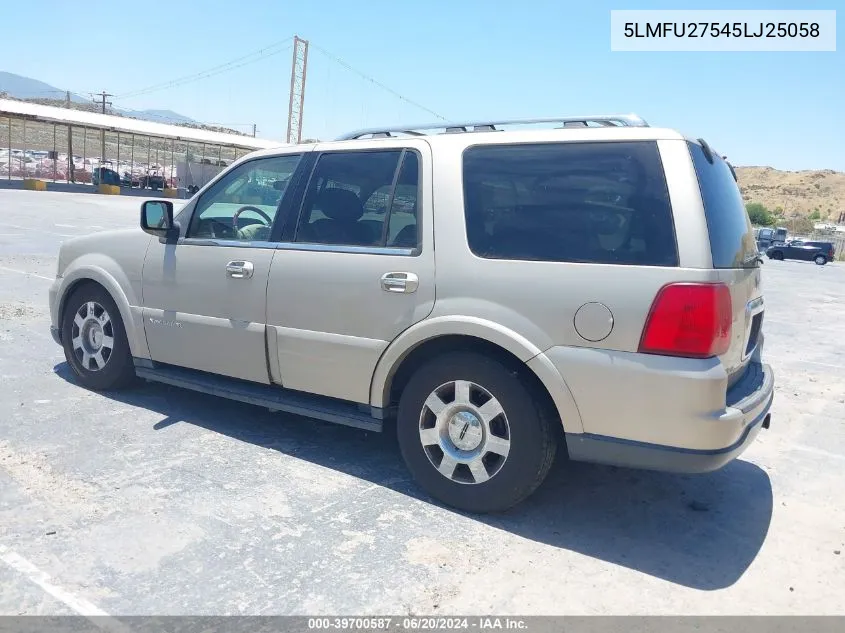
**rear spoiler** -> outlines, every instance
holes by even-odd
[[[705,157],[710,164],[713,164],[713,151],[707,142],[702,138],[698,138],[697,141],[701,146],[705,155]],[[721,156],[728,166],[735,181],[739,182],[734,168],[730,162],[728,161],[726,156]]]

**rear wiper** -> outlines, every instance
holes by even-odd
[[[753,262],[759,262],[759,264],[765,263],[762,257],[758,252],[745,258],[742,262],[743,266],[744,266]]]

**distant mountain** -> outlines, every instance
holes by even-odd
[[[6,92],[11,96],[20,99],[65,99],[66,92],[41,81],[7,72],[0,71],[0,92]],[[78,95],[71,93],[71,100],[78,103],[89,101]]]
[[[783,171],[765,166],[736,167],[739,186],[745,202],[755,202],[763,204],[779,218],[807,217],[811,220],[836,222],[845,210],[845,173],[828,170]]]
[[[171,110],[166,110],[150,109],[138,111],[134,110],[117,110],[126,116],[153,121],[173,124],[196,123],[196,121],[188,117],[175,112]]]
[[[13,98],[29,100],[66,100],[66,92],[39,80],[6,72],[0,71],[0,93],[4,92]],[[125,116],[155,122],[174,124],[196,124],[197,122],[191,118],[169,110],[148,109],[144,110],[126,110],[119,108],[110,108],[111,112]],[[71,92],[70,98],[72,102],[80,104],[89,104],[92,100]]]

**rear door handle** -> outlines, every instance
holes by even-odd
[[[383,291],[397,293],[412,293],[416,291],[419,285],[419,280],[417,274],[406,272],[392,272],[382,275],[380,284]]]
[[[243,261],[231,261],[226,266],[226,276],[235,279],[247,279],[253,277],[254,267],[253,262]]]

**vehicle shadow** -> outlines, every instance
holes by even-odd
[[[687,476],[572,463],[559,459],[546,481],[532,497],[510,511],[495,515],[465,515],[522,537],[603,560],[694,589],[717,590],[734,584],[753,562],[767,535],[773,508],[773,494],[769,475],[756,465],[739,459],[716,473]],[[269,411],[252,406],[153,383],[122,391],[102,394],[107,398],[160,413],[164,417],[153,428],[164,433],[170,426],[186,423],[323,466],[439,506],[414,485],[403,465],[394,433],[373,433]],[[66,362],[55,366],[55,373],[69,382],[75,382]]]

